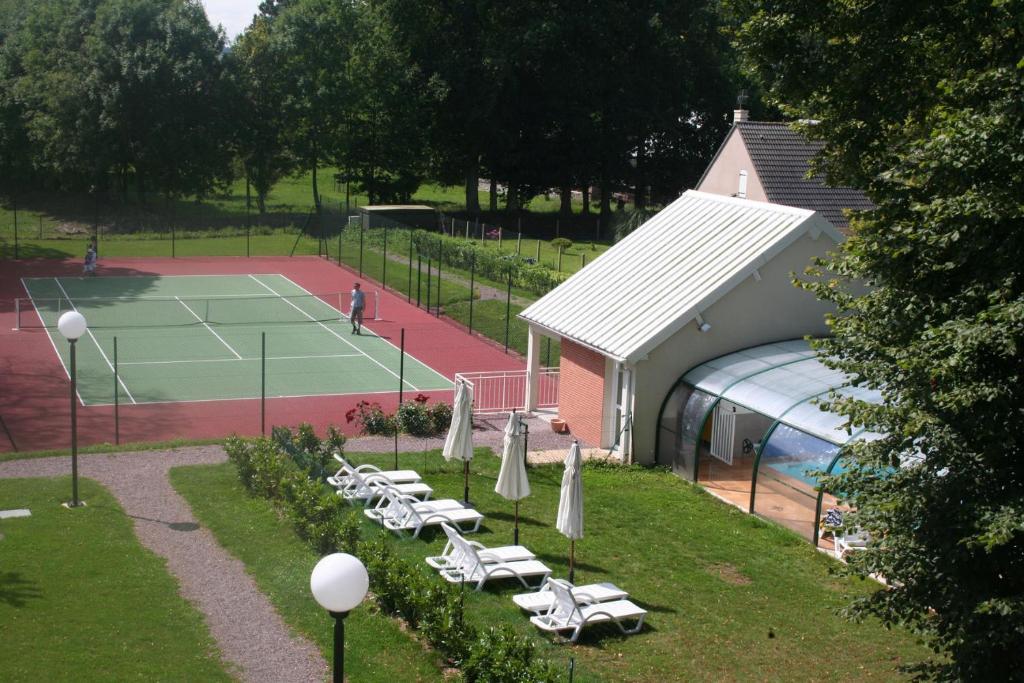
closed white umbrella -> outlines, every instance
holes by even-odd
[[[464,503],[469,504],[469,486],[468,482],[469,464],[473,457],[472,430],[472,390],[463,380],[459,380],[456,385],[451,426],[446,439],[443,450],[443,457],[447,460],[461,460],[464,464]]]
[[[525,427],[517,414],[513,411],[504,430],[504,446],[502,456],[502,463],[495,488],[495,492],[507,499],[515,501],[515,519],[514,544],[519,545],[519,500],[530,495],[530,489],[527,477],[525,460],[526,452],[526,447],[524,431]]]
[[[570,540],[569,580],[571,584],[574,580],[574,556],[575,540],[583,538],[583,498],[581,473],[582,459],[578,441],[574,441],[564,462],[565,468],[562,479],[556,525],[557,529]]]

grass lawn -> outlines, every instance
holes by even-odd
[[[136,680],[232,681],[223,668],[218,651],[199,613],[178,595],[178,584],[167,574],[163,560],[141,547],[132,530],[132,522],[106,490],[91,480],[80,480],[81,494],[89,506],[71,512],[59,505],[71,495],[70,478],[0,480],[0,509],[29,507],[32,517],[0,520],[0,558],[0,670],[4,681],[115,681]]]
[[[286,623],[318,645],[328,662],[332,662],[333,620],[314,600],[309,587],[310,574],[319,558],[294,534],[288,521],[280,518],[266,500],[249,496],[239,483],[233,464],[176,468],[171,470],[171,483],[189,502],[197,518],[213,532],[222,546],[242,561],[260,589],[267,596]],[[394,620],[376,613],[369,601],[352,611],[345,621],[345,672],[352,681],[388,683],[442,680],[436,656],[407,635]]]
[[[834,562],[791,533],[726,506],[667,472],[589,467],[583,472],[586,507],[585,539],[577,543],[577,583],[612,581],[631,593],[632,599],[649,610],[646,628],[638,635],[623,638],[613,626],[588,629],[577,646],[562,645],[536,631],[509,601],[519,584],[503,583],[480,592],[466,591],[467,615],[478,625],[506,623],[536,639],[542,656],[565,667],[575,657],[577,681],[758,680],[890,680],[897,677],[896,666],[930,656],[908,632],[886,630],[876,623],[853,624],[836,613],[853,596],[879,588],[874,583],[834,577]],[[237,482],[230,465],[194,468],[173,474],[176,487],[191,501],[200,518],[242,559],[291,624],[307,631],[297,620],[308,619],[308,571],[314,559],[297,543],[264,502],[251,499]],[[568,541],[554,528],[561,474],[560,465],[530,468],[532,495],[520,503],[521,540],[560,576],[567,574]],[[471,499],[487,519],[474,539],[488,545],[511,544],[513,504],[492,493],[500,460],[480,452],[472,466]],[[394,680],[408,680],[420,675],[422,658],[400,653],[383,621],[372,627],[353,620],[350,634],[373,629],[376,633],[349,656],[361,656],[405,665]],[[444,462],[438,452],[401,454],[400,467],[418,469],[435,490],[435,497],[462,497],[461,468]],[[443,534],[425,531],[425,538],[395,540],[398,553],[428,570],[421,558],[441,552]],[[392,468],[393,456],[352,454],[352,460]],[[323,648],[330,635],[326,618],[312,630]],[[359,619],[369,619],[373,610],[360,608]],[[366,533],[378,533],[367,523]]]

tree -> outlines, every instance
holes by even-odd
[[[360,38],[352,47],[347,68],[351,105],[348,109],[338,163],[368,196],[370,202],[407,202],[422,182],[428,159],[428,115],[422,90],[423,81],[394,30],[387,13],[373,2],[359,6],[358,34]]]
[[[852,420],[886,436],[849,449],[845,473],[825,480],[825,486],[842,494],[857,510],[849,522],[870,531],[873,547],[850,560],[851,571],[884,575],[890,586],[852,604],[853,616],[873,615],[920,630],[943,657],[917,668],[919,675],[945,680],[1024,680],[1024,454],[1022,450],[1024,307],[1024,67],[1021,56],[1023,7],[1020,2],[872,3],[808,0],[777,0],[764,8],[741,0],[735,3],[749,18],[737,38],[753,72],[792,116],[819,121],[802,129],[826,143],[820,165],[834,181],[863,186],[879,208],[852,221],[853,235],[826,265],[835,277],[808,286],[839,309],[829,322],[835,336],[819,345],[828,363],[851,374],[855,383],[880,389],[885,402],[877,407],[836,399]],[[865,294],[856,283],[872,286]]]
[[[336,2],[332,0],[290,0],[273,20],[272,34],[276,48],[284,56],[283,73],[286,90],[281,103],[287,123],[287,132],[290,151],[312,175],[312,197],[315,208],[319,212],[321,205],[318,183],[318,168],[323,161],[337,157],[340,149],[340,139],[351,103],[349,85],[345,79],[351,46],[355,39],[356,14],[352,1]]]
[[[296,160],[288,148],[286,134],[288,123],[280,104],[284,96],[286,80],[283,71],[283,57],[274,47],[271,37],[271,23],[265,16],[258,16],[235,43],[226,61],[232,91],[235,145],[247,179],[255,191],[259,214],[266,213],[266,197],[277,181],[296,169]]]

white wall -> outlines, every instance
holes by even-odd
[[[633,430],[634,461],[651,465],[655,459],[655,439],[659,409],[669,390],[680,377],[698,364],[735,351],[767,343],[811,336],[825,336],[828,331],[824,321],[824,314],[832,310],[832,306],[816,300],[813,295],[792,285],[791,273],[801,274],[813,257],[822,255],[838,246],[829,236],[823,234],[815,241],[806,234],[760,269],[761,282],[749,277],[701,314],[712,327],[708,333],[700,333],[695,321],[691,321],[636,365],[636,387]]]
[[[712,165],[709,167],[696,190],[726,196],[736,196],[739,186],[739,174],[741,170],[747,171],[747,191],[746,198],[755,201],[768,201],[765,192],[755,171],[753,163],[748,153],[738,129],[734,127],[727,138]]]

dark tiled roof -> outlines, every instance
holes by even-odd
[[[808,179],[809,162],[822,148],[822,142],[809,141],[789,128],[785,123],[745,121],[736,124],[755,167],[757,175],[769,202],[817,211],[838,228],[848,228],[848,220],[843,214],[843,209],[865,210],[875,207],[861,191],[850,188],[826,186],[824,179],[819,174]]]

